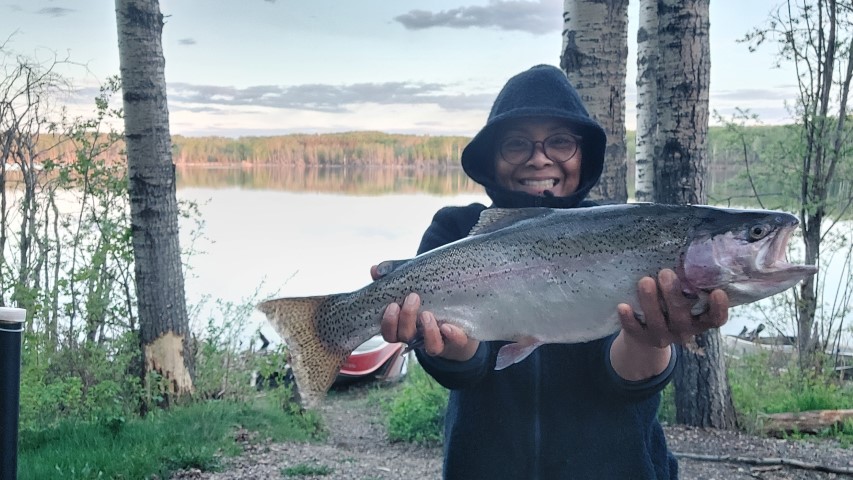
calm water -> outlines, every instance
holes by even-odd
[[[448,205],[464,205],[474,202],[489,203],[480,186],[471,183],[460,169],[442,173],[389,169],[362,170],[344,169],[329,170],[276,168],[262,169],[195,169],[179,170],[178,198],[198,203],[204,226],[205,238],[195,240],[193,247],[204,252],[190,258],[191,270],[185,281],[189,304],[199,304],[203,297],[241,303],[277,296],[302,296],[352,291],[370,282],[369,267],[387,259],[402,259],[414,255],[422,234],[439,208]],[[252,312],[241,330],[244,343],[252,340],[258,328],[270,339],[278,338],[261,313]],[[751,329],[757,324],[736,308],[722,333],[735,335],[745,326]],[[208,302],[200,317],[220,319],[222,314]],[[191,225],[185,223],[182,229],[182,246],[189,246]],[[835,259],[829,267],[840,271],[844,261]]]
[[[230,170],[219,169],[200,172],[180,172],[178,187],[178,199],[198,202],[206,238],[194,240],[194,249],[206,252],[192,257],[186,283],[188,302],[196,305],[204,296],[242,303],[259,291],[258,300],[273,296],[300,296],[334,293],[355,290],[370,282],[369,267],[384,260],[408,258],[415,254],[421,236],[436,211],[443,206],[485,202],[487,198],[478,187],[459,181],[461,170],[448,175],[429,175],[424,172],[391,171],[381,172],[303,172],[308,178],[289,172]],[[248,340],[258,328],[269,338],[278,338],[260,313],[253,312],[243,330]],[[185,223],[182,228],[182,246],[190,245],[192,225]],[[203,318],[219,316],[214,307],[203,309]],[[427,186],[440,193],[427,193],[411,185]],[[375,181],[357,184],[351,179],[359,177]],[[285,181],[267,181],[271,178],[289,179]]]

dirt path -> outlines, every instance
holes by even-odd
[[[312,444],[307,443],[257,444],[246,443],[246,452],[238,458],[229,460],[226,470],[217,473],[195,472],[183,472],[172,479],[232,480],[237,479],[295,479],[352,480],[431,479],[440,477],[441,467],[441,449],[422,447],[408,444],[388,442],[381,406],[370,393],[369,387],[353,387],[343,392],[334,392],[325,400],[321,410],[325,424],[329,430],[329,436],[325,442]],[[308,470],[313,467],[318,473],[314,475],[298,475],[286,476],[283,472],[287,469]]]
[[[381,407],[364,387],[356,387],[329,397],[321,410],[330,432],[329,438],[323,443],[246,444],[246,452],[239,457],[229,460],[225,470],[218,473],[186,472],[176,475],[174,479],[230,480],[235,479],[280,479],[369,480],[412,478],[423,479],[439,479],[441,470],[441,449],[387,442]],[[811,442],[768,439],[735,433],[667,426],[666,431],[671,450],[696,455],[743,457],[754,459],[783,458],[808,463],[853,469],[853,448],[842,448],[834,442]],[[853,479],[853,476],[807,470],[781,465],[757,465],[740,462],[701,461],[683,458],[680,462],[681,478],[703,480],[804,480]],[[283,473],[294,468],[302,475]]]

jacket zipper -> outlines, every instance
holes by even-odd
[[[541,440],[540,409],[540,401],[541,397],[540,386],[541,371],[540,366],[540,352],[536,352],[534,356],[534,392],[533,443],[534,448],[533,455],[533,474],[531,478],[536,479],[540,479],[540,468],[541,448],[540,444]]]

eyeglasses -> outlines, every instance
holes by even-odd
[[[499,151],[503,160],[514,165],[522,165],[533,157],[537,145],[541,143],[543,152],[547,158],[555,162],[564,163],[576,155],[582,138],[578,136],[566,133],[558,133],[545,138],[541,141],[533,141],[524,137],[518,136],[509,137],[502,140],[499,145]]]

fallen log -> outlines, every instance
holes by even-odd
[[[761,430],[766,434],[776,436],[797,432],[804,433],[818,433],[827,429],[840,426],[847,420],[853,421],[853,409],[845,409],[843,410],[823,410],[799,412],[791,412],[772,414],[765,414],[758,417],[762,424]]]

